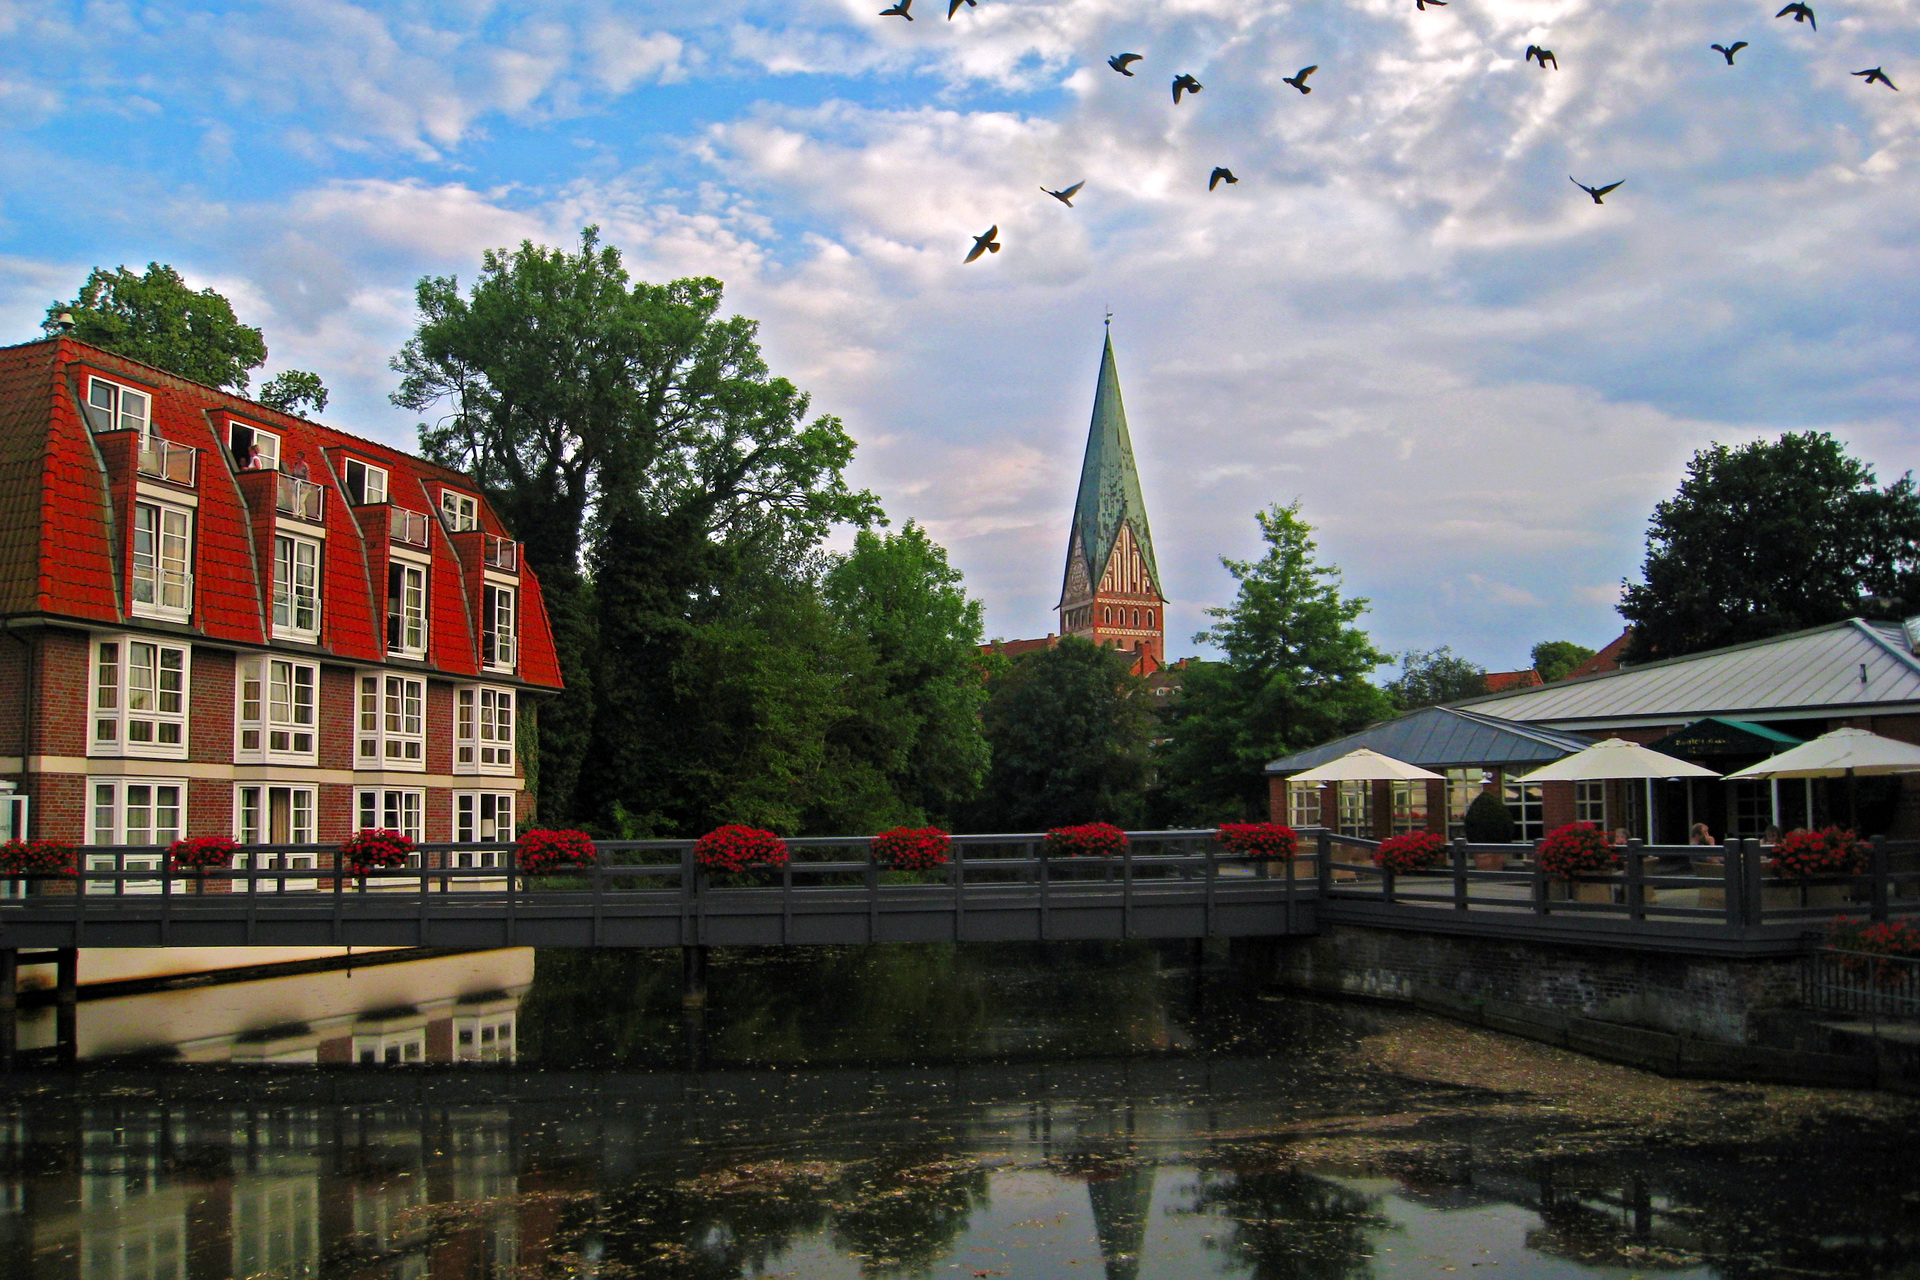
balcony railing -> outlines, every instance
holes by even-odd
[[[389,508],[389,524],[390,540],[397,543],[424,548],[429,545],[429,517],[424,513],[400,507],[394,506]]]
[[[149,438],[138,448],[137,471],[142,475],[185,486],[194,485],[197,450],[192,447],[156,438]]]
[[[514,540],[489,534],[484,536],[483,549],[484,562],[486,567],[509,573],[517,573],[518,545]]]
[[[321,485],[282,472],[277,478],[276,507],[278,512],[307,522],[318,523],[323,520],[325,491]]]

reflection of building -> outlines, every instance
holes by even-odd
[[[515,743],[523,697],[561,683],[538,584],[470,476],[61,337],[0,350],[0,607],[13,643],[0,647],[0,726],[0,771],[32,799],[35,834],[94,845],[161,846],[184,834],[232,834],[244,842],[334,842],[358,827],[393,827],[421,840],[481,840],[511,835],[525,782]],[[128,868],[157,865],[151,852]]]
[[[1902,624],[1853,619],[1765,640],[1424,709],[1268,764],[1274,819],[1365,835],[1420,828],[1457,833],[1466,807],[1483,789],[1497,789],[1520,824],[1519,840],[1579,819],[1669,844],[1686,843],[1689,826],[1702,821],[1715,837],[1760,837],[1770,825],[1784,829],[1846,819],[1847,799],[1837,782],[1616,782],[1521,784],[1518,776],[1604,737],[1622,737],[1727,774],[1831,729],[1853,725],[1908,742],[1920,742],[1920,617]],[[1447,775],[1446,783],[1360,784],[1323,788],[1288,786],[1286,777],[1364,746]],[[1902,835],[1920,833],[1920,781],[1873,779],[1859,785],[1860,825],[1869,832]]]
[[[1149,675],[1165,666],[1165,601],[1128,428],[1109,333],[1104,349],[1067,549],[1067,558],[1058,608],[1061,632],[1134,654],[1136,674]],[[986,650],[1012,656],[1059,643],[1052,633],[1044,639],[993,642]]]

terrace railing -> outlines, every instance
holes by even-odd
[[[276,511],[310,523],[319,523],[323,520],[325,489],[319,484],[283,472],[276,475]]]
[[[389,532],[391,541],[406,545],[424,548],[429,545],[429,519],[428,514],[392,505],[389,509]]]
[[[154,437],[147,437],[138,448],[136,465],[139,474],[179,485],[191,487],[195,481],[197,452],[195,448]]]
[[[486,567],[507,573],[517,573],[518,559],[518,543],[511,539],[488,534],[483,537],[483,557]]]
[[[1879,955],[1825,947],[1808,958],[1804,972],[1803,1004],[1816,1012],[1885,1018],[1920,1019],[1920,959]]]

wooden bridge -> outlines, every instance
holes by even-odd
[[[1780,955],[1807,952],[1836,913],[1883,919],[1920,914],[1920,844],[1875,843],[1867,871],[1802,888],[1769,878],[1756,841],[1734,841],[1720,847],[1630,848],[1620,873],[1567,883],[1546,879],[1524,845],[1452,846],[1449,866],[1432,873],[1396,876],[1371,865],[1374,842],[1317,830],[1304,832],[1299,857],[1271,862],[1227,853],[1208,830],[1133,832],[1127,853],[1111,859],[1049,859],[1039,834],[955,836],[950,863],[929,874],[888,873],[872,864],[864,838],[797,839],[789,866],[742,876],[713,876],[697,867],[690,841],[601,842],[598,865],[565,874],[529,875],[517,868],[510,845],[426,845],[423,866],[359,874],[331,867],[332,846],[261,846],[248,849],[234,870],[168,873],[161,848],[89,847],[77,877],[36,877],[0,901],[0,950],[178,946],[677,947],[1301,936],[1338,924],[1699,954]]]

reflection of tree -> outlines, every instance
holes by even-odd
[[[1192,1210],[1230,1219],[1233,1228],[1223,1247],[1231,1260],[1250,1271],[1255,1280],[1363,1280],[1371,1275],[1372,1235],[1391,1226],[1375,1208],[1379,1197],[1365,1195],[1290,1166],[1268,1170],[1232,1173],[1203,1172]]]
[[[827,1220],[831,1167],[822,1164],[769,1161],[737,1166],[677,1183],[633,1183],[607,1196],[600,1220],[605,1274],[629,1273],[652,1280],[728,1280],[760,1272],[791,1247],[794,1238],[819,1231]]]
[[[834,1192],[832,1238],[835,1246],[860,1258],[863,1274],[878,1275],[924,1272],[937,1263],[968,1224],[973,1209],[986,1202],[987,1172],[970,1161],[915,1158],[902,1152],[848,1169]]]
[[[1139,1272],[1156,1172],[1152,1166],[1129,1167],[1111,1177],[1088,1181],[1088,1193],[1107,1280],[1135,1280]]]

